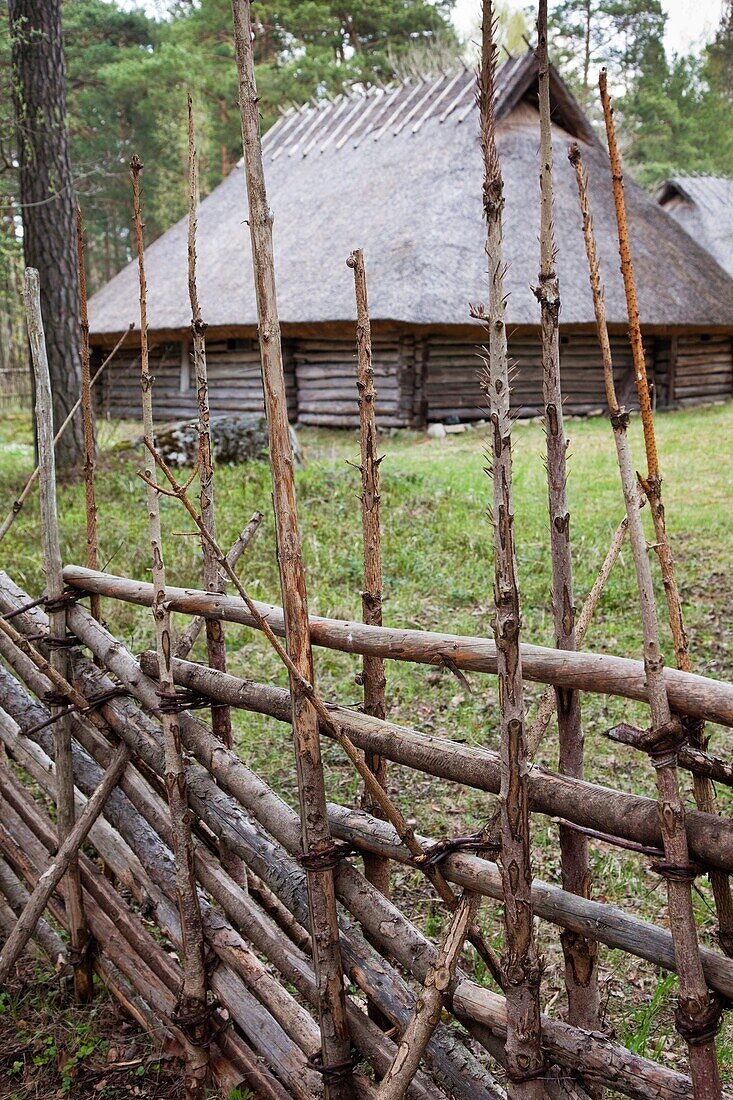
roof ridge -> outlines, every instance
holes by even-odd
[[[350,140],[356,146],[369,135],[375,140],[392,130],[395,136],[406,129],[411,133],[417,133],[428,119],[436,114],[436,107],[441,106],[439,117],[441,123],[458,110],[457,121],[463,121],[473,105],[474,70],[462,61],[438,74],[426,76],[411,76],[379,86],[354,84],[334,97],[315,101],[311,100],[285,111],[265,135],[263,144],[266,155],[273,161],[286,153],[291,156],[299,152],[304,156],[319,146],[321,151],[333,144],[335,137],[339,138],[334,147],[339,150]],[[519,57],[507,57],[499,67],[499,74],[511,75],[526,55]],[[369,100],[373,101],[364,109]]]

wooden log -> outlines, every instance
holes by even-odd
[[[357,747],[380,753],[390,760],[419,771],[494,794],[498,793],[500,782],[498,753],[476,746],[467,746],[392,723],[379,721],[347,708],[331,705],[330,709]],[[654,800],[613,790],[587,782],[561,777],[534,764],[530,776],[530,804],[533,811],[564,818],[578,825],[607,832],[649,847],[661,847],[661,834]],[[175,661],[173,668],[176,683],[241,708],[268,715],[284,722],[290,721],[287,692],[272,685],[265,685],[231,676],[210,676],[201,665]],[[694,856],[704,865],[733,869],[733,827],[717,817],[690,811],[686,816],[689,843]],[[139,658],[146,675],[155,675],[153,657],[147,652]]]
[[[271,215],[267,200],[262,151],[249,0],[232,0],[235,48],[239,82],[239,101],[262,368],[262,377],[269,434],[269,445],[278,554],[288,653],[300,675],[313,684],[313,669],[305,579],[296,501],[276,289]],[[293,707],[293,726],[304,858],[311,861],[308,882],[314,940],[314,962],[322,997],[319,1007],[326,1100],[351,1100],[354,1093],[351,1071],[349,1030],[346,1014],[333,877],[327,856],[332,849],[325,809],[325,791],[317,718],[313,705],[292,673],[290,679]]]
[[[108,795],[116,785],[129,759],[129,750],[123,743],[116,750],[114,759],[78,820],[66,835],[50,867],[45,871],[11,934],[0,952],[0,985],[6,981],[22,951],[31,937],[52,893],[67,871],[71,860],[77,857],[79,849],[94,822],[102,811]],[[58,779],[58,765],[55,772]]]
[[[0,895],[6,900],[0,912],[0,923],[7,937],[11,934],[19,918],[29,901],[29,895],[21,881],[6,862],[0,858]],[[57,973],[66,971],[69,965],[66,947],[57,932],[44,918],[40,917],[34,930],[32,937],[47,955]]]
[[[319,1092],[320,1080],[311,1072],[306,1072],[303,1058],[295,1054],[293,1045],[305,1045],[307,1051],[317,1049],[317,1029],[309,1031],[307,1018],[299,1007],[272,979],[233,930],[223,931],[218,916],[207,906],[211,944],[222,959],[219,978],[214,982],[213,989],[244,1029],[261,1056],[267,1058],[275,1070],[286,1078],[289,1090],[301,1100],[308,1100]],[[112,838],[95,835],[95,843],[118,876],[127,882],[140,901],[156,902],[156,916],[168,936],[177,944],[181,943],[180,921],[176,913],[175,869],[172,855],[152,829],[146,829],[125,799],[119,798],[108,805],[107,816],[129,841],[140,860],[132,876],[126,873],[125,846],[113,832]],[[287,1039],[287,1029],[269,1024],[258,1004],[255,1008],[246,990],[232,982],[232,972],[248,975],[264,1007],[275,1007],[280,1015],[286,1001],[286,1019],[291,1020],[295,1038]],[[44,757],[41,750],[19,745],[17,738],[0,724],[0,730],[12,751],[19,752],[23,763],[37,780],[44,784]],[[87,789],[94,791],[98,769],[82,755],[77,754],[77,763]],[[147,806],[155,806],[153,817],[159,829],[170,835],[163,804],[150,791]],[[178,976],[172,983],[165,972],[159,973],[156,961],[147,959],[148,964],[176,993],[180,984]],[[24,712],[28,714],[39,709],[31,704]]]
[[[540,271],[535,294],[540,305],[545,439],[552,578],[551,590],[555,643],[559,651],[574,651],[578,648],[572,562],[570,515],[567,494],[567,440],[564,423],[560,349],[560,287],[555,262],[552,123],[551,119],[547,0],[538,0],[537,40],[540,134]],[[598,951],[595,941],[566,932],[561,935],[569,1023],[594,1031],[599,1027]],[[561,774],[583,779],[584,765],[584,743],[579,692],[573,690],[555,689],[559,747],[558,769]],[[560,825],[559,838],[562,883],[566,890],[589,898],[591,879],[588,839],[582,832]],[[572,380],[566,382],[566,388],[575,387]]]
[[[188,256],[188,288],[192,313],[191,330],[198,410],[199,462],[199,495],[201,518],[211,537],[216,538],[216,523],[211,433],[210,426],[209,389],[204,322],[198,297],[196,263],[197,210],[199,197],[197,155],[195,141],[192,100],[188,94],[188,137],[189,199],[187,252]],[[206,620],[206,635],[209,666],[226,672],[226,644],[221,621]],[[209,591],[224,592],[224,581],[208,541],[202,537],[203,585]],[[213,707],[211,713],[212,732],[228,746],[232,746],[232,727],[229,707]]]
[[[105,950],[183,1045],[186,1041],[183,1032],[176,1026],[176,997],[181,981],[181,971],[130,912],[120,897],[86,858],[82,857],[83,875],[93,932]],[[219,1036],[219,1044],[227,1050],[225,1057],[214,1045],[211,1062],[216,1083],[227,1093],[245,1080],[268,1100],[285,1100],[287,1094],[265,1067],[258,1062],[242,1039],[229,1031],[225,1041]],[[45,843],[49,840],[47,824],[38,808],[12,779],[3,792],[13,800],[12,806],[3,801],[3,825],[12,824],[12,832],[0,827],[0,844],[7,846],[20,832],[19,826],[30,825],[35,833],[20,855],[16,844],[11,850],[35,881],[43,866],[43,856],[36,855],[35,867],[24,858],[27,852],[38,848],[37,835]],[[18,812],[23,812],[24,820],[19,823]],[[108,853],[114,859],[114,845]]]
[[[309,619],[311,639],[315,645],[342,652],[380,656],[391,659],[439,666],[449,661],[464,671],[497,673],[495,642],[485,638],[385,627],[372,627],[359,623],[310,615]],[[648,702],[643,663],[637,660],[592,652],[558,653],[555,649],[521,643],[521,653],[525,678],[537,682]],[[690,715],[733,727],[733,684],[665,667],[664,682],[672,709],[677,713]],[[172,611],[215,617],[253,627],[257,621],[240,598],[229,596],[220,596],[193,589],[167,586],[166,601]],[[66,583],[83,591],[93,591],[142,606],[151,606],[152,584],[103,573],[95,573],[77,565],[68,565],[63,568]],[[282,609],[274,605],[255,602],[259,612],[278,636],[284,636]]]
[[[81,336],[81,400],[84,440],[84,467],[86,530],[86,561],[89,568],[98,569],[98,538],[97,531],[98,515],[95,488],[95,474],[96,444],[91,389],[90,351],[85,259],[84,229],[80,205],[77,201],[76,214],[77,253],[79,275],[79,309]],[[98,596],[92,596],[90,603],[92,613],[97,620],[101,618],[100,600]]]
[[[38,453],[42,559],[47,600],[63,601],[64,588],[57,508],[52,395],[41,308],[39,275],[35,269],[27,268],[25,278],[24,299],[35,386],[35,419]],[[75,849],[71,849],[67,866],[66,900],[69,916],[75,996],[80,1003],[89,1003],[93,997],[93,975],[88,929],[86,925]],[[57,827],[59,843],[63,844],[74,827],[73,776],[71,764],[70,727],[61,707],[53,707],[55,746]],[[66,675],[67,655],[63,645],[66,633],[66,614],[62,601],[50,613],[50,631],[62,644],[50,654],[52,666],[62,675]],[[14,950],[21,950],[25,942],[22,931],[13,945]],[[35,925],[35,920],[28,930],[28,936]],[[6,958],[11,955],[6,944]]]
[[[313,1006],[317,1007],[317,989],[311,963],[274,927],[210,854],[199,848],[196,853],[197,874],[202,884],[253,944],[281,969],[286,980],[291,981]],[[158,886],[171,881],[172,865],[170,853],[163,849],[157,835],[167,831],[163,805],[133,767],[127,769],[122,786],[132,805],[117,793],[110,801],[105,812],[110,820],[152,873],[153,878],[137,879],[137,889],[144,887],[145,896],[152,897]],[[348,1004],[350,1024],[358,1047],[372,1061],[377,1072],[383,1075],[392,1060],[393,1045],[355,1006]],[[17,722],[30,728],[41,724],[44,713],[43,708],[28,698],[17,682],[0,668],[0,705],[9,710]],[[207,906],[204,910],[204,925],[207,937],[222,959],[228,956],[234,970],[240,965],[238,938],[222,925],[220,916]],[[76,718],[76,731],[94,760],[104,767],[111,749],[97,731]],[[99,771],[78,749],[75,754],[75,770],[82,790],[92,791],[98,782]],[[426,1079],[422,1079],[414,1092],[415,1100],[436,1100],[437,1095]],[[49,730],[39,730],[33,736],[41,746],[49,747]],[[307,1039],[309,1032],[299,1026],[297,1012],[294,1019],[297,1040]],[[156,833],[144,830],[132,811],[133,805]],[[11,752],[18,752],[18,737],[10,735],[6,743]],[[260,974],[253,973],[252,983],[258,996],[262,988]],[[43,691],[42,679],[37,673],[30,687]],[[37,767],[32,774],[42,775],[42,767]],[[273,943],[281,945],[276,952],[270,950]],[[30,761],[26,755],[21,762],[27,767]],[[157,763],[161,765],[162,757],[158,752]]]
[[[190,715],[183,713],[180,719],[185,744],[206,766],[190,765],[187,770],[187,786],[191,806],[233,853],[243,859],[290,907],[294,906],[301,924],[308,921],[305,889],[296,895],[292,892],[303,885],[303,873],[287,856],[281,845],[270,840],[224,791],[225,785],[237,799],[246,793],[251,804],[253,798],[265,820],[265,829],[277,828],[279,835],[287,835],[289,851],[297,854],[300,849],[298,821],[296,815],[229,751],[212,743],[209,732]],[[397,973],[361,938],[357,949],[349,951],[351,974],[358,982],[363,978],[366,957],[374,959],[371,972],[374,976],[365,991],[394,1023],[404,1027],[415,1000],[403,986],[400,998],[395,1000],[395,983],[400,983]],[[445,1034],[427,1050],[434,1071],[465,1099],[484,1097],[492,1082],[460,1044]],[[102,645],[109,657],[109,668],[119,675],[146,707],[155,711],[157,700],[154,684],[142,675],[131,655],[102,628],[97,628],[110,640]],[[154,771],[161,772],[160,751],[149,738],[141,737],[138,726],[125,711],[125,704],[116,701],[104,707],[104,713],[113,723],[113,715],[122,710],[127,716],[113,725],[120,736],[127,738]],[[377,897],[382,897],[357,873],[360,886],[353,892],[362,898],[364,885]],[[96,680],[97,670],[87,663],[86,674]],[[93,622],[84,612],[84,627]],[[357,935],[357,930],[352,927],[351,936]],[[375,924],[370,918],[370,933]]]
[[[187,1028],[185,1090],[186,1100],[204,1100],[208,1070],[207,1036],[208,1030],[207,992],[204,940],[193,868],[192,842],[187,812],[185,773],[181,752],[179,727],[174,712],[162,715],[166,761],[164,774],[173,833],[173,849],[176,860],[178,902],[183,932],[183,981],[179,997],[180,1017],[191,1022]],[[133,215],[138,261],[141,344],[141,370],[140,375],[145,453],[145,478],[152,579],[154,594],[152,605],[161,690],[169,692],[174,690],[170,674],[171,644],[172,639],[170,613],[166,605],[166,573],[163,549],[160,504],[156,483],[156,467],[150,456],[154,447],[154,429],[152,392],[153,380],[149,364],[147,312],[147,290],[144,263],[143,223],[140,202],[140,175],[143,165],[135,153],[130,163],[133,194]]]
[[[368,309],[366,274],[362,250],[358,249],[350,254],[347,263],[354,273],[357,320],[356,332],[357,354],[357,385],[360,431],[361,516],[362,520],[363,564],[362,618],[366,624],[382,626],[382,574],[380,508],[380,464],[375,406],[376,398],[372,360],[371,327]],[[362,660],[362,677],[365,713],[381,719],[385,719],[385,663],[383,658],[365,656]],[[389,865],[387,861],[366,857],[365,876],[388,897],[390,890]],[[381,757],[366,752],[365,760],[381,785],[385,787],[387,776],[386,761]],[[385,816],[366,788],[362,798],[363,807],[378,817]]]

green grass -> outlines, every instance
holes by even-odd
[[[439,441],[406,431],[383,439],[382,494],[385,624],[490,636],[492,607],[492,534],[486,515],[492,486],[485,472],[484,440],[481,429]],[[733,404],[661,415],[657,420],[668,520],[696,672],[728,678],[733,671],[733,584],[730,577],[730,538],[733,525]],[[347,462],[359,456],[355,433],[301,432],[306,463],[296,476],[311,611],[330,616],[353,618],[360,616],[361,552],[358,472]],[[590,588],[623,511],[611,431],[606,420],[570,420],[570,501],[577,603]],[[389,716],[428,732],[496,748],[498,715],[495,680],[474,675],[470,692],[447,671],[396,663],[388,668]],[[524,639],[541,644],[552,644],[549,549],[542,429],[538,424],[518,424],[515,431],[515,507]],[[98,485],[101,563],[113,573],[149,578],[144,487],[136,474],[141,455],[115,450],[121,427],[102,424]],[[216,471],[220,542],[228,546],[255,508],[265,512],[265,522],[239,569],[253,597],[280,603],[267,466],[262,463]],[[389,784],[403,811],[425,832],[436,836],[476,829],[492,811],[492,798],[393,767]],[[642,758],[605,740],[602,732],[618,720],[647,722],[644,706],[587,695],[583,700],[588,777],[629,791],[653,793],[653,774]],[[660,978],[654,968],[603,950],[604,999],[618,1032],[629,1032],[654,1002],[654,1037],[664,1034],[659,1056],[668,1056],[675,1044],[669,996],[654,1000]],[[664,922],[663,889],[639,858],[607,846],[593,846],[594,895],[648,919]],[[637,657],[642,649],[632,559],[626,546],[605,590],[585,648]],[[293,802],[295,793],[292,754],[287,728],[259,716],[236,714],[239,753]],[[41,591],[40,532],[34,496],[1,546],[3,566],[35,596]],[[165,554],[170,582],[196,586],[201,575],[200,548],[185,514],[176,502],[164,501]],[[0,425],[0,498],[8,507],[33,465],[28,421],[16,417]],[[242,627],[227,627],[230,667],[235,673],[284,684],[283,673],[262,637]],[[349,704],[359,703],[355,658],[317,650],[316,675],[324,696]],[[77,483],[61,489],[61,525],[65,561],[84,562],[83,490]],[[104,601],[108,624],[136,651],[150,643],[153,635],[149,611]],[[396,894],[409,911],[437,932],[441,917],[416,873],[406,868],[396,870]],[[551,821],[535,819],[536,873],[551,881],[558,881],[557,828]],[[358,790],[354,776],[331,743],[325,745],[329,797],[350,800]],[[544,924],[539,931],[548,966],[543,996],[562,1004],[561,959],[555,933]],[[714,926],[707,885],[702,881],[696,901],[703,939],[709,943]],[[487,928],[500,944],[500,909],[487,903],[483,911]],[[712,746],[724,757],[731,752],[731,731],[715,729]],[[551,731],[540,755],[543,763],[554,764],[557,744]],[[634,424],[631,438],[637,463],[644,462],[639,426]],[[526,685],[529,712],[542,689]],[[733,809],[728,791],[720,799],[724,813]]]

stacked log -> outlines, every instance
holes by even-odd
[[[195,855],[206,941],[218,962],[210,986],[231,1020],[212,1055],[215,1079],[228,1087],[259,1073],[258,1096],[320,1096],[321,1080],[309,1067],[320,1043],[313,1011],[318,991],[307,946],[308,907],[304,872],[295,861],[300,849],[299,818],[231,751],[216,743],[202,722],[184,711],[179,718],[188,759],[186,776],[196,841]],[[140,663],[78,604],[68,610],[69,626],[105,667],[75,653],[72,660],[75,683],[88,700],[121,684],[137,700],[111,697],[99,708],[108,732],[77,711],[72,716],[77,810],[80,814],[122,738],[133,759],[90,834],[90,842],[115,879],[116,887],[101,876],[86,855],[81,861],[84,895],[93,934],[142,1004],[138,1016],[160,1019],[175,1037],[174,994],[181,975],[170,959],[162,958],[118,889],[128,890],[174,944],[180,943],[168,818],[161,794],[164,765],[156,685],[142,670],[155,671],[155,662],[144,655]],[[436,957],[436,947],[345,859],[335,871],[343,958],[350,979],[381,1011],[395,1031],[386,1037],[357,1002],[348,1000],[351,1041],[379,1077],[389,1069],[397,1038],[410,1019],[419,989]],[[612,1087],[631,1097],[681,1097],[690,1087],[687,1077],[631,1053],[609,1040],[545,1017],[541,1018],[544,1058],[579,1078],[579,1086]],[[3,634],[0,651],[15,673],[0,670],[0,738],[14,763],[45,792],[53,791],[52,736],[43,699],[50,686],[43,674]],[[670,934],[602,903],[582,899],[550,885],[534,883],[533,900],[539,918],[582,932],[670,969],[675,966]],[[28,794],[4,767],[0,772],[0,850],[17,877],[31,889],[47,865],[54,835]],[[429,1043],[424,1063],[408,1094],[427,1100],[448,1093],[471,1100],[502,1092],[484,1065],[441,1023]],[[504,997],[481,986],[460,968],[444,1000],[478,1047],[501,1059],[506,1025]],[[176,681],[187,684],[206,682],[211,696],[289,721],[289,694],[270,685],[257,685],[183,661],[176,661]],[[371,728],[380,752],[423,737],[464,782],[483,773],[487,750],[436,744],[430,738],[345,709],[338,716],[366,743]],[[331,804],[328,817],[333,835],[355,848],[409,864],[413,861],[390,825],[363,812]],[[447,879],[466,889],[499,900],[503,894],[497,865],[471,853],[455,852],[440,864]],[[48,621],[39,607],[16,614],[30,600],[6,578],[0,590],[0,609],[24,635],[45,633]],[[222,852],[234,853],[277,899],[276,913],[287,911],[290,920],[275,919],[223,866]],[[701,959],[710,988],[729,998],[733,993],[733,961],[701,948]],[[385,950],[404,969],[405,979],[375,948]],[[370,1095],[368,1080],[356,1074],[358,1095]],[[50,915],[61,920],[64,908],[54,898]],[[301,934],[291,938],[293,919]],[[419,838],[429,852],[431,839]]]

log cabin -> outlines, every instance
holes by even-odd
[[[445,75],[350,93],[288,111],[264,136],[264,150],[269,202],[273,213],[279,304],[291,420],[302,425],[349,427],[357,425],[353,281],[345,260],[355,246],[365,249],[380,425],[421,428],[431,421],[475,421],[486,415],[479,379],[483,327],[472,318],[486,298],[485,229],[482,216],[482,169],[473,73],[463,69]],[[653,198],[628,179],[626,191],[641,318],[656,404],[666,406],[723,399],[733,394],[733,279]],[[604,408],[604,394],[574,175],[566,155],[571,140],[580,144],[588,174],[616,372],[622,392],[630,397],[633,386],[608,158],[591,125],[555,70],[551,74],[555,168],[555,231],[561,294],[562,375],[567,412],[585,414]],[[498,73],[497,134],[505,186],[505,243],[509,348],[514,361],[513,406],[520,417],[541,413],[540,314],[533,290],[539,266],[539,127],[536,60],[532,51],[504,62]],[[199,292],[205,321],[213,414],[263,408],[244,175],[241,163],[199,206]],[[193,416],[196,405],[188,332],[190,313],[187,288],[186,220],[180,221],[147,248],[148,311],[158,420]],[[91,337],[100,354],[137,314],[137,271],[133,262],[90,300]],[[132,346],[108,372],[102,396],[104,408],[113,417],[139,417],[139,355]]]

